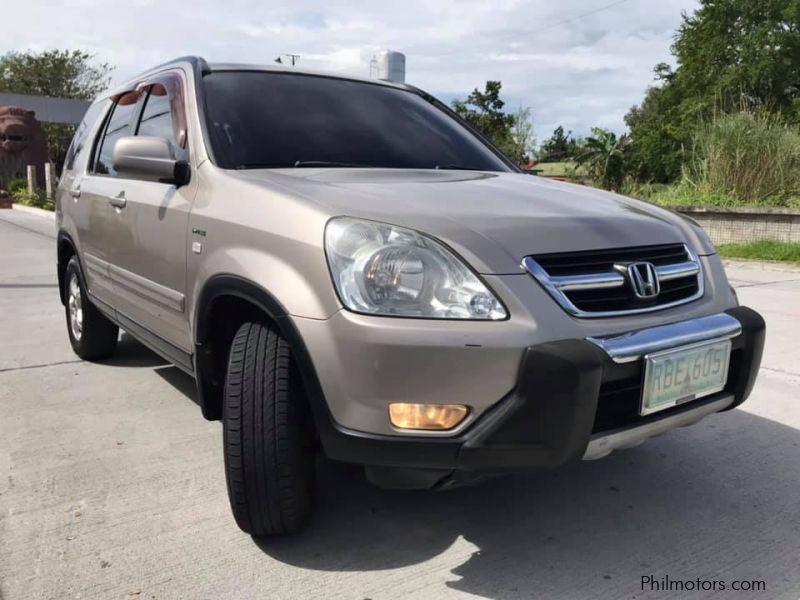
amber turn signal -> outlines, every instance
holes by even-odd
[[[390,422],[396,427],[403,429],[430,430],[449,430],[461,423],[468,413],[468,407],[461,405],[448,405],[401,403],[391,403],[389,407]]]

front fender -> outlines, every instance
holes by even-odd
[[[204,259],[197,272],[191,297],[194,301],[190,307],[190,320],[195,326],[194,333],[197,340],[197,329],[199,300],[210,283],[222,277],[234,278],[251,283],[256,288],[264,291],[280,305],[283,314],[315,319],[327,319],[341,308],[335,293],[323,258],[324,274],[312,269],[308,270],[316,275],[314,280],[293,265],[279,257],[254,248],[225,246],[215,251]]]

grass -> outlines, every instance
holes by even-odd
[[[719,115],[714,120],[700,125],[696,133],[694,146],[684,164],[681,178],[674,185],[642,184],[627,181],[622,192],[665,207],[702,206],[715,207],[769,207],[800,208],[800,127],[783,123],[775,116],[745,113]]]
[[[570,161],[564,161],[560,162],[546,162],[540,163],[533,168],[540,171],[540,175],[545,176],[557,176],[562,177],[579,176],[586,175],[585,170],[574,162]]]
[[[792,208],[800,208],[800,196],[745,201],[739,198],[722,193],[712,193],[702,192],[683,184],[666,185],[662,184],[640,184],[627,182],[621,193],[632,197],[641,199],[660,206],[669,207],[703,206],[707,207]]]
[[[728,258],[774,261],[796,263],[800,263],[800,243],[794,243],[771,241],[761,241],[742,244],[724,244],[716,246],[721,257]]]
[[[800,196],[800,128],[785,124],[774,115],[742,113],[721,115],[697,128],[693,151],[684,165],[681,183],[703,196],[712,195],[728,196],[759,204],[769,201],[787,202]]]
[[[547,163],[540,163],[533,168],[541,171],[540,175],[547,176],[566,176],[567,168],[572,164],[568,162],[551,162]]]

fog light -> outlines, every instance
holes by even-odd
[[[389,407],[390,422],[396,427],[403,429],[432,430],[447,430],[453,428],[463,421],[468,412],[468,407],[461,405],[445,405],[402,403],[391,403]]]

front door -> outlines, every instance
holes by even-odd
[[[187,224],[197,185],[195,181],[178,188],[171,184],[122,178],[115,178],[116,185],[109,200],[111,207],[111,228],[114,233],[109,268],[109,273],[114,286],[116,308],[124,329],[128,320],[188,354],[192,351],[186,305]],[[139,111],[132,128],[133,135],[157,136],[168,140],[176,158],[189,160],[189,154],[185,106],[184,81],[178,72],[170,72],[153,78],[140,85]]]

